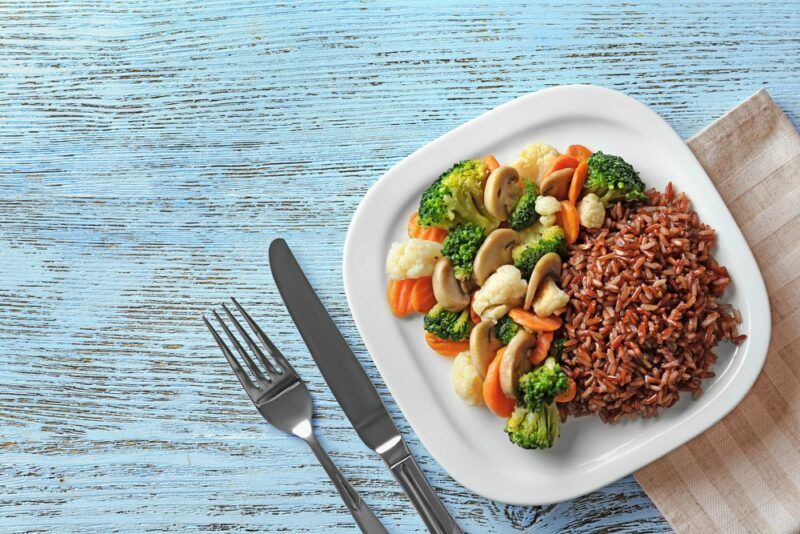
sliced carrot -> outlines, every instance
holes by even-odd
[[[541,332],[537,338],[536,343],[529,355],[529,360],[534,366],[539,365],[547,358],[548,352],[552,343],[554,335],[553,332]]]
[[[515,407],[516,401],[505,396],[501,388],[499,375],[500,363],[505,347],[503,347],[497,351],[496,355],[490,364],[483,384],[483,394],[484,400],[487,406],[495,415],[505,418],[511,414]]]
[[[492,154],[488,154],[483,160],[483,162],[489,173],[493,172],[496,169],[500,167],[500,165],[496,158]]]
[[[570,377],[567,391],[556,396],[554,400],[558,403],[565,403],[571,401],[575,397],[576,393],[576,384],[574,380]]]
[[[441,355],[451,357],[456,356],[462,352],[469,350],[469,340],[455,341],[442,339],[435,335],[429,332],[425,332],[425,340],[432,349]]]
[[[411,305],[411,294],[417,279],[404,279],[402,280],[390,280],[387,289],[387,300],[394,315],[401,317],[408,315],[414,311]]]
[[[587,161],[592,156],[593,152],[586,147],[582,145],[570,145],[567,149],[566,154],[571,156],[583,162]]]
[[[448,232],[441,228],[432,226],[427,228],[422,228],[418,236],[419,239],[434,241],[439,243],[443,242]]]
[[[581,161],[575,170],[571,181],[568,196],[569,201],[572,205],[576,205],[582,191],[588,175],[588,167],[586,161]]]
[[[432,277],[427,276],[417,279],[411,291],[410,300],[411,308],[416,312],[425,314],[437,303],[434,295],[432,283]]]
[[[557,171],[568,168],[575,168],[579,165],[579,161],[575,157],[568,155],[561,155],[555,158],[550,168],[544,175],[545,176]]]
[[[525,311],[521,308],[515,308],[510,310],[508,315],[516,322],[530,331],[537,332],[552,332],[557,330],[562,324],[562,319],[557,316],[541,317],[532,312]]]
[[[411,214],[408,220],[408,233],[409,237],[418,239],[423,229],[419,223],[419,215],[417,211],[416,211]]]
[[[576,206],[570,202],[561,200],[561,209],[556,214],[557,223],[564,231],[566,243],[570,245],[577,241],[580,229],[580,218]]]

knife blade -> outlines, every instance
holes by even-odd
[[[269,257],[272,274],[282,298],[295,324],[326,382],[362,441],[381,456],[411,500],[430,532],[447,534],[463,532],[438,498],[414,459],[388,413],[374,386],[336,326],[297,262],[287,243],[282,239],[275,239],[269,246]]]

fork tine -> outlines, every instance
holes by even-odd
[[[233,334],[216,311],[211,311],[232,343],[240,355],[245,361],[250,370],[254,373],[259,380],[266,380],[264,375],[238,340]]]
[[[245,320],[261,342],[267,347],[268,351],[274,360],[288,372],[296,374],[293,368],[278,349],[271,341],[269,338],[260,328],[234,297],[230,297],[234,304]]]
[[[266,357],[261,349],[233,315],[227,306],[223,302],[222,306],[228,316],[237,330],[256,355],[259,360],[267,369],[269,373],[274,374],[280,373]]]
[[[242,385],[249,394],[250,390],[255,388],[246,372],[243,369],[233,354],[229,349],[220,336],[212,326],[205,316],[202,316],[203,321],[210,332]]]

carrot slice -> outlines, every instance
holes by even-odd
[[[425,314],[437,303],[434,295],[432,283],[432,277],[427,276],[417,279],[412,289],[410,296],[410,304],[412,309],[417,312]]]
[[[432,226],[427,228],[422,228],[418,236],[419,239],[434,241],[439,243],[443,242],[448,232],[441,228]]]
[[[571,401],[575,397],[576,393],[576,384],[574,380],[570,377],[567,391],[556,396],[554,400],[558,403],[565,403]]]
[[[390,280],[387,289],[387,300],[394,315],[399,317],[403,317],[410,314],[413,310],[411,306],[411,293],[416,282],[416,279],[405,279],[403,280]]]
[[[442,339],[435,335],[429,332],[425,332],[425,340],[432,349],[441,355],[451,357],[456,356],[462,352],[469,350],[469,340],[455,341]]]
[[[568,196],[569,201],[572,205],[576,205],[588,176],[588,167],[586,161],[581,161],[575,170],[571,181]]]
[[[510,399],[506,397],[501,388],[499,375],[500,363],[505,347],[503,347],[497,351],[496,355],[490,364],[483,384],[483,392],[484,400],[487,406],[495,415],[505,418],[509,416],[514,409],[516,403],[515,399]]]
[[[562,155],[555,158],[549,170],[545,173],[544,177],[554,172],[567,168],[576,168],[580,162],[575,157],[568,155]]]
[[[496,169],[500,167],[500,165],[496,158],[491,153],[484,158],[483,162],[489,173],[493,172]]]
[[[571,156],[583,162],[587,161],[593,154],[591,150],[586,147],[582,145],[570,145],[567,149],[566,154]]]
[[[541,332],[537,338],[536,343],[529,355],[529,360],[534,366],[542,363],[546,359],[555,334],[552,332]]]
[[[570,245],[577,241],[580,229],[580,217],[576,208],[575,205],[568,201],[560,201],[561,209],[556,215],[558,225],[562,227],[564,231],[566,243]]]
[[[528,330],[536,332],[552,332],[558,330],[562,324],[562,319],[557,316],[541,317],[532,312],[525,311],[521,308],[515,308],[510,310],[508,315],[517,323],[524,327]]]
[[[417,211],[416,211],[411,214],[408,220],[408,225],[407,225],[409,237],[414,238],[418,238],[423,229],[422,228],[419,223],[419,215]]]

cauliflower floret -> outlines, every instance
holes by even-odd
[[[561,210],[561,204],[554,196],[539,196],[535,202],[535,212],[543,216],[553,215]]]
[[[454,391],[468,404],[472,406],[477,406],[482,404],[483,400],[483,380],[478,373],[473,365],[469,351],[464,351],[457,355],[453,361],[451,375],[451,380]]]
[[[555,225],[557,220],[556,215],[546,215],[540,217],[540,221],[543,227],[549,227]]]
[[[559,154],[555,148],[549,145],[542,143],[533,143],[526,146],[521,152],[519,157],[512,165],[518,171],[520,178],[535,181],[539,173],[540,167],[548,167]]]
[[[555,311],[564,306],[569,302],[569,296],[563,290],[558,287],[556,283],[552,278],[547,277],[541,286],[538,290],[535,298],[533,302],[533,307],[535,314],[541,317],[546,317],[552,315]]]
[[[587,228],[598,228],[602,226],[605,218],[605,208],[598,196],[593,193],[589,193],[583,197],[577,206],[581,225]]]
[[[522,279],[520,270],[512,265],[503,265],[485,281],[484,285],[475,293],[472,306],[475,312],[480,315],[482,320],[498,320],[508,313],[509,309],[522,305],[527,288],[527,282]]]
[[[398,280],[410,278],[418,278],[432,275],[436,263],[441,256],[441,244],[437,242],[412,238],[404,242],[396,242],[392,244],[387,259],[386,266],[387,272],[392,279]]]

